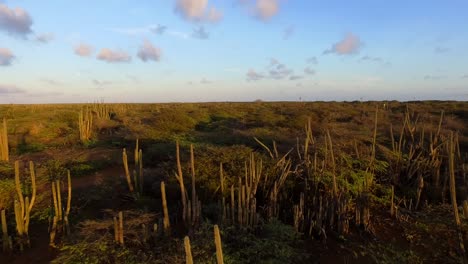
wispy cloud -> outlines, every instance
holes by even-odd
[[[96,59],[100,60],[105,61],[109,63],[126,63],[131,61],[131,56],[127,53],[121,50],[114,50],[107,48],[102,48],[98,54]]]
[[[363,61],[377,62],[381,62],[384,60],[380,57],[376,57],[368,56],[367,55],[362,57],[358,60]]]
[[[315,70],[311,69],[310,67],[307,67],[304,69],[304,73],[308,75],[314,75],[316,73]]]
[[[276,80],[283,79],[293,74],[293,70],[288,68],[285,64],[282,63],[275,59],[270,59],[270,64],[267,66],[268,70],[268,77]]]
[[[269,70],[269,77],[273,79],[277,79],[277,80],[286,78],[287,77],[293,73],[293,70],[286,67],[286,65],[279,63],[281,64],[277,64],[276,66]]]
[[[435,81],[436,80],[440,80],[445,78],[448,76],[440,75],[425,75],[424,78],[424,80],[431,80]]]
[[[6,48],[0,48],[0,66],[10,66],[15,58],[14,54],[8,49]]]
[[[74,53],[79,56],[86,57],[91,56],[94,51],[94,49],[92,46],[85,43],[80,43],[74,47]]]
[[[270,66],[273,66],[279,64],[279,61],[278,60],[274,58],[270,58]]]
[[[127,77],[129,79],[136,83],[139,83],[140,82],[139,78],[133,75],[128,74]]]
[[[199,82],[202,84],[208,84],[213,83],[205,78],[201,78],[203,79]]]
[[[162,35],[167,30],[167,26],[159,25],[155,26],[157,27],[153,27],[149,30],[155,34]]]
[[[29,34],[33,32],[31,28],[33,21],[28,12],[23,9],[18,7],[14,8],[10,8],[5,4],[0,3],[0,29],[6,32],[11,35],[24,38]]]
[[[468,74],[464,74],[466,75],[461,76],[461,78],[468,78]]]
[[[97,86],[101,86],[110,85],[114,83],[110,81],[102,81],[95,79],[94,80],[93,78],[92,83]]]
[[[54,34],[52,33],[42,33],[38,35],[36,35],[36,41],[40,42],[41,43],[47,43],[51,42],[54,38]]]
[[[139,49],[137,56],[143,61],[145,62],[150,61],[159,61],[161,56],[161,50],[158,48],[152,45],[152,43],[147,40],[145,40],[142,45]]]
[[[167,26],[151,24],[149,25],[137,27],[120,27],[108,28],[109,31],[125,35],[132,36],[143,36],[153,34],[157,34],[162,35],[167,30]]]
[[[63,83],[52,79],[47,78],[44,78],[40,79],[41,82],[51,85],[55,86],[60,85],[64,84]]]
[[[292,25],[288,26],[288,27],[284,29],[283,34],[283,40],[287,40],[288,39],[293,35],[295,31],[295,27]]]
[[[317,58],[314,56],[312,57],[307,58],[306,62],[309,64],[318,64],[318,62]]]
[[[193,38],[202,39],[208,39],[209,37],[209,33],[205,30],[203,26],[201,26],[193,30],[192,35]]]
[[[27,91],[14,85],[10,85],[0,84],[0,95],[3,94],[3,95],[14,94],[23,94]]]
[[[167,34],[172,36],[175,37],[183,39],[189,39],[190,37],[191,36],[187,33],[178,31],[170,30],[169,30],[168,29]]]
[[[348,33],[343,39],[338,42],[334,44],[333,44],[331,48],[324,51],[323,54],[336,53],[334,54],[343,55],[347,55],[354,54],[359,52],[363,44],[358,36],[355,35],[351,33]]]
[[[292,81],[301,79],[304,77],[300,75],[293,75],[289,77],[289,80],[293,80]]]
[[[223,13],[213,6],[208,7],[208,0],[176,0],[176,4],[174,9],[176,13],[177,13],[183,18],[189,21],[196,22],[213,22],[211,23],[219,22],[223,17]]]
[[[247,73],[246,74],[246,80],[249,81],[255,81],[260,80],[265,78],[265,76],[264,75],[257,72],[253,69],[249,69]]]
[[[450,51],[450,48],[440,46],[436,46],[438,47],[435,47],[434,52],[438,54],[441,54],[446,53]]]

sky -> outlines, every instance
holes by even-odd
[[[468,100],[468,1],[464,0],[404,0],[328,0],[101,0],[97,1],[43,0],[0,0],[0,103],[81,103],[97,101],[138,103],[165,102],[250,101],[259,99],[267,101],[281,101],[424,100]]]

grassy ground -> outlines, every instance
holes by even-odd
[[[392,157],[388,154],[391,147],[391,129],[398,138],[408,111],[419,138],[425,135],[424,147],[429,148],[428,137],[436,133],[442,111],[441,135],[448,135],[450,131],[458,132],[459,150],[459,164],[466,164],[468,159],[468,102],[353,102],[349,103],[327,102],[302,103],[284,102],[258,102],[252,103],[156,104],[135,104],[107,105],[110,119],[94,117],[92,139],[86,143],[80,142],[78,116],[84,105],[0,105],[0,118],[7,118],[11,160],[34,161],[37,169],[38,195],[36,204],[33,210],[30,230],[31,248],[22,253],[15,248],[14,252],[0,255],[10,263],[143,263],[184,263],[183,237],[189,231],[195,263],[215,263],[215,252],[211,228],[214,223],[221,224],[225,263],[456,263],[461,260],[448,189],[443,192],[433,186],[431,173],[422,172],[425,182],[419,209],[410,208],[409,203],[416,203],[417,179],[399,171],[399,180],[395,183]],[[348,213],[351,228],[345,236],[332,227],[326,229],[326,239],[323,235],[310,236],[306,230],[294,230],[291,207],[297,202],[304,187],[305,172],[300,172],[298,139],[303,145],[304,129],[309,119],[317,146],[312,150],[320,156],[327,151],[318,146],[325,145],[327,130],[332,138],[340,190],[352,200],[358,196],[372,142],[377,107],[376,168],[370,206],[372,223],[368,229],[354,224],[352,212]],[[298,166],[283,188],[282,197],[284,204],[278,220],[268,219],[260,208],[267,205],[261,193],[257,196],[259,210],[263,220],[256,228],[246,230],[222,223],[219,218],[219,163],[223,163],[226,177],[226,186],[237,183],[237,176],[244,175],[244,163],[254,151],[264,162],[264,175],[274,175],[274,161],[254,137],[269,146],[275,141],[279,153],[285,154],[292,148],[291,160]],[[49,181],[54,174],[62,178],[66,169],[72,171],[73,195],[71,215],[72,236],[60,237],[57,248],[49,248],[47,229],[52,214]],[[202,202],[202,223],[196,230],[187,230],[181,222],[179,186],[174,176],[176,169],[175,140],[180,142],[184,173],[188,191],[190,187],[189,145],[193,144],[195,151],[197,191]],[[143,153],[144,175],[144,193],[137,199],[131,198],[125,182],[121,152],[125,146],[129,152],[129,159],[133,161],[133,150],[137,137]],[[0,209],[7,209],[9,233],[14,236],[14,216],[12,207],[15,196],[13,162],[0,162]],[[160,223],[162,216],[159,183],[166,181],[169,208],[174,226],[171,236],[158,235],[155,240],[142,242],[142,224]],[[112,217],[122,209],[126,214],[126,248],[113,244]],[[460,169],[457,174],[457,191],[459,206],[466,198],[465,172]],[[396,218],[389,215],[390,185],[394,185],[400,215]],[[331,188],[328,173],[317,188],[327,191]],[[462,216],[462,230],[466,239],[466,221]]]

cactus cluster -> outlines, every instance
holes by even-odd
[[[142,195],[143,193],[144,180],[143,161],[143,153],[139,146],[139,139],[136,139],[136,143],[134,151],[134,166],[133,171],[131,175],[128,163],[128,157],[126,152],[126,148],[123,148],[122,153],[122,162],[124,167],[124,171],[128,187],[130,192],[132,193],[136,192],[136,195]],[[131,179],[133,174],[133,180]]]
[[[88,143],[90,140],[92,136],[93,121],[93,117],[92,113],[87,106],[85,109],[81,109],[78,119],[78,124],[80,140],[83,143]]]
[[[17,196],[14,203],[14,208],[18,239],[20,250],[23,251],[25,245],[30,245],[28,231],[29,233],[30,214],[35,202],[36,196],[36,180],[34,166],[34,164],[31,160],[29,163],[30,174],[31,178],[31,182],[32,194],[30,199],[28,196],[24,197],[23,192],[20,176],[20,165],[19,161],[15,161],[15,184]]]
[[[65,209],[62,205],[62,193],[61,189],[62,183],[60,179],[56,179],[51,181],[51,189],[53,206],[54,210],[54,214],[52,218],[52,226],[50,229],[50,240],[49,244],[53,247],[55,246],[56,235],[62,233],[66,235],[70,235],[69,216],[71,205],[71,200],[72,190],[70,170],[67,170],[67,196],[66,205]]]

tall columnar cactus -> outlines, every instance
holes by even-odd
[[[83,108],[79,114],[78,122],[79,128],[80,141],[83,143],[88,143],[91,138],[92,134],[93,119],[92,114],[87,107],[84,111]]]
[[[184,241],[184,245],[186,256],[186,264],[193,264],[193,261],[191,249],[190,240],[188,236],[185,236]]]
[[[123,148],[122,155],[122,160],[124,168],[125,175],[130,192],[132,193],[136,192],[136,195],[141,195],[143,192],[143,184],[144,180],[143,176],[143,153],[141,149],[139,149],[139,141],[140,140],[136,139],[136,145],[134,151],[134,166],[132,172],[132,176],[130,173],[130,169],[128,163],[128,158],[125,147]],[[131,179],[133,175],[133,180]]]
[[[120,210],[117,217],[114,217],[114,238],[116,243],[122,246],[124,246],[124,235],[123,216],[123,212],[121,211]]]
[[[453,209],[456,228],[458,234],[460,251],[462,252],[463,263],[467,263],[467,258],[465,249],[464,244],[464,240],[462,232],[461,223],[458,210],[456,192],[455,169],[455,156],[456,140],[454,137],[453,132],[451,132],[450,137],[447,148],[448,152],[449,169],[450,185],[450,190],[451,198]]]
[[[50,230],[50,246],[55,247],[55,238],[58,233],[64,233],[68,236],[70,234],[69,219],[69,215],[71,207],[71,201],[72,189],[70,171],[67,170],[67,196],[66,207],[63,209],[62,202],[61,188],[62,182],[58,179],[51,181],[51,187],[52,197],[54,212],[52,227]]]
[[[17,199],[15,199],[14,209],[17,228],[17,232],[19,239],[20,250],[23,251],[24,244],[29,245],[29,240],[28,233],[30,218],[30,213],[34,204],[35,199],[36,195],[36,182],[34,168],[34,164],[30,161],[30,172],[31,180],[32,194],[31,199],[23,196],[20,176],[19,167],[19,161],[15,161],[15,184],[17,196]]]
[[[222,264],[224,263],[223,258],[222,245],[221,240],[220,233],[218,225],[214,225],[214,237],[215,241],[216,251],[217,264]]]
[[[180,158],[180,154],[179,143],[180,142],[176,141],[176,153],[177,169],[176,178],[178,181],[180,186],[181,200],[183,208],[183,218],[184,222],[185,222],[187,215],[187,201],[185,187],[183,177],[182,168]]]
[[[6,219],[6,212],[5,210],[1,210],[1,216],[2,234],[2,238],[3,252],[11,251],[12,249],[11,237],[9,237],[8,232],[7,224]]]
[[[0,161],[9,161],[9,153],[8,140],[7,125],[6,120],[7,119],[3,118],[3,126],[1,130],[0,131]]]
[[[128,163],[128,158],[126,153],[126,149],[124,148],[123,147],[122,156],[124,169],[127,182],[130,192],[133,192],[134,190],[134,189],[131,178]]]
[[[167,205],[166,194],[165,187],[165,183],[163,182],[161,182],[161,192],[162,202],[164,217],[163,228],[164,226],[164,231],[167,235],[170,231],[170,226],[169,215]]]

